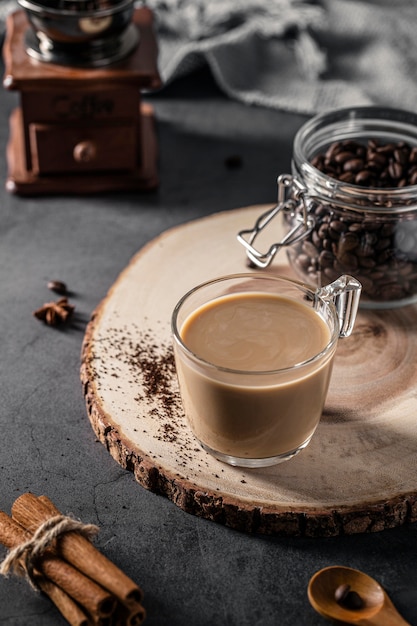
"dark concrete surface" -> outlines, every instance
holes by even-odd
[[[304,120],[300,117],[259,108],[249,108],[224,98],[203,71],[149,98],[155,107],[160,155],[160,186],[157,192],[116,194],[88,197],[53,197],[23,198],[11,195],[0,184],[0,509],[9,513],[13,500],[25,491],[48,495],[61,509],[101,528],[96,545],[145,590],[146,626],[318,626],[326,623],[309,605],[306,593],[309,578],[320,568],[337,563],[362,569],[383,584],[406,619],[417,626],[416,524],[374,534],[321,539],[295,539],[249,536],[184,513],[171,502],[140,487],[131,474],[121,469],[95,437],[86,414],[79,377],[80,351],[85,327],[92,312],[133,255],[147,242],[169,227],[209,214],[246,205],[275,202],[277,174],[289,171],[293,135]],[[48,599],[32,591],[24,580],[0,578],[0,623],[5,626],[57,626],[66,623]],[[45,283],[52,278],[67,282],[77,311],[74,326],[61,331],[46,326],[34,318],[31,312],[52,296]],[[6,177],[5,148],[8,136],[8,116],[16,101],[16,94],[3,91],[0,100],[0,180]],[[235,170],[225,167],[225,158],[238,154],[243,165]],[[161,273],[169,260],[161,258]]]

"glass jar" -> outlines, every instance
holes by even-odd
[[[337,110],[316,116],[303,125],[295,136],[292,159],[292,174],[278,177],[278,205],[260,217],[253,229],[239,232],[238,238],[245,246],[250,260],[259,267],[268,266],[280,248],[285,246],[290,264],[299,277],[310,284],[321,286],[335,279],[341,274],[350,274],[362,283],[361,306],[365,308],[392,308],[406,305],[417,301],[417,183],[417,126],[417,115],[406,111],[376,107],[357,107]],[[341,175],[334,173],[329,165],[326,172],[321,169],[325,152],[329,155],[335,146],[348,154],[352,142],[363,147],[368,173],[356,162],[356,171],[347,171]],[[280,242],[272,245],[265,254],[254,247],[255,238],[278,214],[282,215],[285,226],[285,236]],[[385,161],[384,169],[378,169],[369,156],[371,150]],[[356,182],[366,176],[371,179],[370,187]],[[384,177],[388,180],[386,188],[377,186]],[[350,154],[351,161],[358,155]]]

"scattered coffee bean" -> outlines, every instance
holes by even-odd
[[[56,293],[63,295],[67,293],[67,287],[65,283],[61,281],[57,280],[50,280],[47,285],[50,290],[55,292]]]
[[[242,167],[242,158],[238,155],[231,155],[227,157],[226,157],[224,161],[226,168],[231,169],[237,169]]]
[[[364,601],[357,591],[352,590],[349,584],[341,584],[336,590],[334,596],[337,603],[347,609],[352,610],[358,610],[364,607],[365,605]]]

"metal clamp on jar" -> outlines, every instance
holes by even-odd
[[[268,267],[281,247],[286,247],[290,265],[299,277],[311,284],[322,286],[343,274],[350,274],[359,280],[362,285],[361,305],[365,308],[392,308],[406,305],[417,301],[417,115],[406,111],[373,107],[361,107],[350,109],[342,109],[314,117],[300,128],[294,139],[292,162],[292,175],[283,174],[278,177],[278,202],[276,207],[260,216],[253,228],[241,230],[237,236],[252,263],[261,268]],[[254,247],[258,236],[280,214],[286,232],[283,238],[263,252]]]

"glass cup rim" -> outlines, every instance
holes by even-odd
[[[215,371],[242,376],[270,376],[298,371],[315,363],[332,351],[339,338],[338,314],[334,302],[326,300],[317,293],[317,289],[303,282],[283,276],[247,272],[224,275],[205,281],[193,287],[181,297],[175,306],[171,318],[171,331],[175,343],[186,353],[187,357],[205,367]],[[211,285],[238,279],[249,279],[288,283],[312,297],[320,300],[331,311],[334,322],[334,327],[330,339],[323,349],[312,357],[288,367],[269,370],[262,370],[256,371],[235,369],[217,365],[203,358],[188,348],[182,339],[177,324],[179,312],[184,303],[197,292]],[[323,321],[328,325],[327,321]]]

